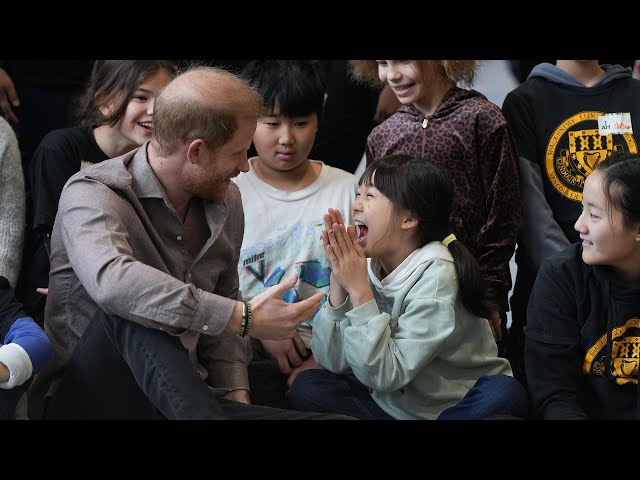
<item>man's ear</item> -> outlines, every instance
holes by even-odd
[[[202,161],[204,150],[206,148],[205,143],[202,139],[194,139],[189,145],[187,149],[187,157],[190,163],[195,164],[200,164]]]

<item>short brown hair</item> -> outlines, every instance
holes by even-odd
[[[153,118],[154,128],[153,135],[160,154],[168,155],[173,153],[189,140],[201,138],[207,142],[211,148],[215,149],[227,143],[233,136],[237,128],[237,117],[253,117],[257,118],[263,114],[263,100],[260,94],[244,80],[231,72],[215,67],[198,66],[186,70],[165,86],[155,101]]]

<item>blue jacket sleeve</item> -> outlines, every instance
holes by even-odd
[[[37,373],[52,357],[52,349],[48,338],[42,329],[29,317],[24,317],[18,319],[14,322],[5,338],[4,344],[14,343],[22,347],[28,355],[32,363],[33,373]]]
[[[52,358],[52,349],[48,338],[42,329],[25,313],[21,304],[16,300],[14,291],[6,278],[0,276],[0,344],[16,343],[26,351],[32,363],[33,372],[35,373]]]

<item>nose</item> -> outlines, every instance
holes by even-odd
[[[282,125],[279,134],[279,144],[282,145],[292,145],[294,142],[294,136],[291,129],[288,125]]]
[[[155,98],[151,98],[147,105],[147,109],[146,111],[148,115],[152,115],[153,113],[154,108]]]
[[[402,78],[402,74],[400,72],[396,67],[395,63],[389,63],[387,69],[387,78],[388,80],[397,81],[401,79]]]
[[[586,225],[584,221],[585,211],[583,210],[574,225],[574,229],[580,233],[586,233]]]
[[[362,203],[360,199],[360,197],[359,197],[357,198],[356,198],[352,206],[353,213],[359,212],[362,211]]]

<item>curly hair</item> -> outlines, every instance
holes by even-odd
[[[479,65],[479,60],[412,60],[418,66],[424,77],[429,70],[438,73],[442,77],[453,83],[461,82],[468,85],[472,85]],[[376,85],[380,85],[380,80],[378,74],[378,65],[376,60],[349,60],[350,75],[359,82]]]

